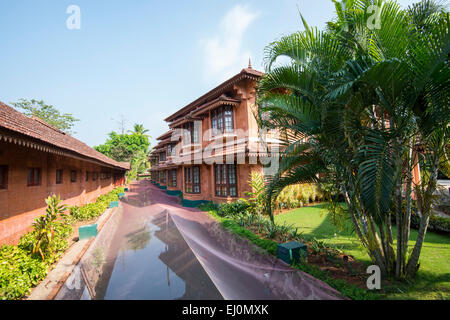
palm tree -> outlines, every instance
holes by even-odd
[[[401,278],[414,276],[417,270],[420,253],[431,213],[431,207],[440,159],[444,159],[449,133],[448,81],[449,77],[448,57],[450,48],[449,17],[442,7],[431,1],[423,1],[403,11],[395,1],[346,0],[345,7],[335,1],[338,16],[335,21],[328,23],[326,32],[312,29],[304,22],[305,30],[282,38],[266,47],[266,74],[260,83],[258,95],[258,119],[261,126],[280,132],[284,145],[279,171],[267,180],[267,209],[271,215],[272,203],[285,186],[302,182],[331,181],[344,197],[354,229],[372,259],[384,273]],[[408,258],[408,244],[412,207],[416,207],[421,219],[416,243]],[[373,5],[380,7],[379,28],[370,28],[367,23],[372,14],[369,8]],[[418,157],[423,165],[421,181],[413,181],[411,171],[418,163]],[[289,65],[273,66],[279,56],[288,56],[291,61]],[[395,249],[392,225],[394,219],[397,227],[397,244]]]
[[[149,137],[146,133],[150,131],[146,129],[145,129],[143,125],[141,124],[135,124],[132,130],[127,131],[130,133],[144,136]]]

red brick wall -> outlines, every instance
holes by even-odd
[[[101,166],[84,161],[43,152],[9,143],[0,142],[0,165],[8,165],[8,185],[7,189],[0,190],[0,245],[5,243],[12,244],[17,243],[21,235],[29,231],[33,221],[36,217],[45,213],[45,198],[54,193],[61,196],[66,205],[81,205],[95,201],[97,197],[110,191],[116,186],[124,183],[123,172],[117,172],[111,171],[111,179],[101,180],[100,176]],[[30,166],[41,168],[41,181],[39,186],[27,186],[27,170]],[[63,184],[56,184],[56,169],[63,169]],[[77,171],[77,182],[71,182],[70,175],[72,170]],[[93,181],[93,171],[97,172],[97,180]],[[89,171],[89,178],[86,182],[85,171]],[[114,184],[114,172],[117,177]]]

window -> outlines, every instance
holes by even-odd
[[[97,172],[93,172],[92,180],[95,181],[96,181],[98,177],[98,173]]]
[[[230,133],[234,131],[233,110],[232,106],[223,106],[211,111],[211,125],[212,129],[214,135],[225,133]]]
[[[176,187],[177,185],[177,169],[171,169],[173,170],[169,170],[169,186],[172,187]]]
[[[111,172],[109,171],[104,171],[100,172],[100,179],[103,180],[110,179],[111,177]]]
[[[86,171],[85,176],[85,180],[86,182],[89,181],[89,173],[90,172]]]
[[[183,144],[187,145],[193,143],[199,143],[199,139],[198,128],[195,128],[195,126],[194,122],[188,122],[183,125]]]
[[[7,189],[8,183],[8,166],[5,165],[1,165],[0,168],[0,189]]]
[[[169,144],[168,146],[167,153],[168,151],[168,156],[176,156],[176,144]]]
[[[57,169],[56,172],[56,184],[62,184],[63,180],[63,170],[61,169]]]
[[[41,169],[39,168],[30,168],[28,169],[28,173],[27,180],[28,186],[36,186],[40,185],[41,179]]]
[[[199,193],[201,192],[200,183],[200,167],[196,166],[192,167],[188,167],[184,169],[185,171],[185,192],[188,193]]]
[[[160,181],[162,184],[166,184],[166,171],[160,171]]]
[[[166,161],[166,152],[161,152],[160,155],[160,162]]]
[[[71,173],[71,181],[72,183],[77,181],[77,172],[76,170],[72,170]]]
[[[235,163],[230,165],[215,165],[215,192],[216,196],[221,197],[226,197],[228,196],[233,197],[237,197],[237,180],[236,167]]]

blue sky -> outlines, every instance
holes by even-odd
[[[103,143],[111,130],[119,130],[118,122],[123,116],[126,121],[126,129],[130,129],[134,123],[141,123],[150,130],[150,135],[155,138],[168,129],[163,119],[247,66],[249,57],[255,69],[263,71],[262,62],[265,46],[281,36],[301,29],[297,4],[310,26],[321,26],[334,15],[332,0],[250,0],[246,1],[220,0],[164,1],[138,0],[0,0],[0,37],[2,45],[0,52],[0,101],[8,104],[21,98],[40,99],[64,112],[72,113],[81,120],[75,126],[75,137],[92,146]],[[81,30],[69,30],[66,26],[66,21],[70,15],[65,12],[69,5],[78,5],[81,11]],[[417,1],[401,0],[400,4],[407,5]]]

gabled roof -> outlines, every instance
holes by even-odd
[[[99,162],[105,165],[123,169],[130,169],[129,163],[122,162],[118,162],[93,149],[84,143],[61,131],[42,120],[34,117],[30,118],[13,108],[1,102],[0,103],[0,129],[4,129],[15,134],[17,138],[24,137],[30,139],[34,143],[40,144],[44,146],[43,150],[50,149],[45,147],[55,147],[63,151],[67,154]],[[11,138],[6,136],[4,131],[0,135],[0,141],[2,136],[7,140]]]
[[[264,73],[253,69],[251,67],[243,69],[239,73],[208,92],[189,104],[163,120],[167,122],[171,122],[180,117],[186,114],[196,107],[205,104],[210,99],[225,92],[229,88],[236,83],[245,79],[250,79],[256,81],[264,75]]]

